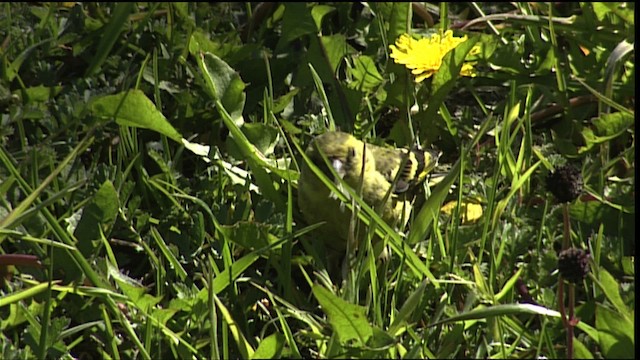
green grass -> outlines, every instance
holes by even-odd
[[[0,223],[0,358],[336,358],[546,358],[570,357],[629,358],[634,356],[635,271],[635,68],[633,3],[462,3],[434,5],[430,3],[172,3],[5,3],[0,6]],[[313,224],[305,223],[297,208],[297,180],[308,141],[328,129],[341,129],[373,143],[407,148],[417,143],[443,152],[437,174],[418,196],[408,228],[395,231],[359,198],[344,206],[358,209],[358,215],[386,239],[392,254],[388,261],[377,261],[369,244],[362,244],[344,282],[327,262],[326,249]],[[446,57],[437,75],[416,84],[410,72],[389,57],[389,47],[403,32],[421,36],[447,28],[470,39]],[[583,191],[570,203],[559,203],[547,189],[547,176],[567,163],[579,169]],[[558,252],[568,246],[590,250],[590,274],[574,286],[558,276]],[[474,59],[477,77],[460,77],[457,70],[474,43],[483,49]],[[484,214],[475,221],[464,220],[465,203],[481,204]],[[439,209],[450,201],[457,203],[451,216]]]

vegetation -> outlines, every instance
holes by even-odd
[[[336,358],[630,358],[634,356],[635,126],[634,3],[625,3],[265,3],[64,3],[2,3],[0,14],[0,266],[0,358]],[[372,144],[400,147],[422,146],[442,152],[439,165],[418,196],[406,229],[391,229],[357,194],[347,203],[368,225],[369,241],[375,231],[391,249],[388,260],[375,258],[370,241],[362,242],[343,273],[327,263],[325,239],[301,218],[297,205],[297,178],[309,140],[329,129],[340,129]],[[409,44],[437,44],[440,36],[451,44],[435,60],[419,52],[411,58]],[[425,65],[427,60],[440,64],[438,69]]]

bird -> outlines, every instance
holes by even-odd
[[[312,139],[305,152],[310,161],[322,171],[340,190],[342,182],[357,192],[365,203],[373,208],[387,224],[396,229],[402,230],[408,222],[414,198],[421,184],[432,169],[436,166],[439,154],[431,150],[422,150],[416,147],[410,149],[379,146],[361,141],[351,134],[339,131],[328,131]],[[323,223],[318,228],[318,237],[322,238],[329,249],[339,253],[344,253],[349,242],[354,250],[367,233],[360,221],[355,228],[359,229],[358,234],[350,237],[352,213],[315,173],[306,161],[303,161],[298,182],[298,207],[307,224]],[[341,183],[336,176],[342,179]]]

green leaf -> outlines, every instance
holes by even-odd
[[[275,114],[281,113],[293,100],[295,96],[299,93],[300,89],[298,88],[294,88],[294,89],[274,100],[273,105],[272,112]],[[288,122],[285,119],[284,122]]]
[[[31,87],[25,89],[26,94],[29,102],[37,103],[40,102],[44,102],[54,98],[63,90],[63,86],[54,86],[50,87],[42,85]]]
[[[123,274],[116,268],[110,265],[108,265],[109,276],[115,281],[122,292],[130,301],[135,307],[141,309],[146,312],[158,304],[162,298],[161,296],[153,296],[147,293],[147,289],[142,285],[131,278]]]
[[[118,193],[111,182],[107,179],[94,196],[89,204],[83,209],[82,216],[73,234],[78,240],[77,248],[82,252],[85,257],[93,256],[93,252],[102,237],[102,233],[112,226],[115,221],[119,207]]]
[[[598,331],[599,338],[599,342],[604,358],[631,359],[635,357],[634,330],[634,325],[633,321],[623,317],[619,314],[597,304],[596,313],[596,327]]]
[[[364,55],[354,57],[353,63],[353,67],[348,69],[348,73],[355,80],[349,84],[350,88],[358,90],[362,92],[371,92],[383,82],[383,78],[379,72],[374,61],[371,57]]]
[[[109,95],[98,98],[91,102],[90,108],[94,116],[105,120],[114,118],[119,125],[129,126],[153,130],[174,140],[181,143],[182,136],[168,121],[160,111],[158,111],[152,101],[140,90],[133,90],[113,95]]]
[[[280,358],[284,344],[285,338],[283,334],[279,333],[274,333],[269,336],[261,341],[260,342],[258,347],[253,355],[252,359],[267,359]]]
[[[599,117],[592,120],[593,126],[594,124],[596,134],[599,136],[605,136],[607,140],[618,136],[624,133],[634,125],[634,117],[632,114],[619,112],[614,112],[616,113],[603,114]]]
[[[316,33],[318,28],[312,15],[306,3],[298,2],[290,2],[285,4],[284,3],[285,9],[282,22],[282,35],[279,41],[278,48],[286,45],[291,41],[305,35]]]
[[[280,137],[279,136],[280,133],[278,129],[272,126],[261,123],[247,123],[242,127],[242,131],[250,142],[255,145],[260,152],[265,155],[272,155]]]
[[[318,38],[314,38],[311,42],[308,54],[309,61],[318,73],[324,84],[325,83],[332,83],[332,79],[335,78],[335,75],[340,64],[348,53],[346,39],[345,35],[341,34],[336,34],[329,36],[323,36]]]
[[[336,333],[341,343],[345,343],[353,341],[355,346],[364,346],[373,334],[373,329],[367,320],[366,315],[366,308],[358,305],[351,304],[338,297],[325,288],[319,285],[314,285],[312,291],[324,311],[328,316],[333,329]]]
[[[17,58],[7,66],[3,66],[3,78],[8,82],[12,82],[19,72],[20,68],[24,62],[34,54],[38,47],[42,46],[54,40],[53,38],[51,39],[47,39],[30,46],[19,54]],[[5,56],[3,56],[3,61],[4,63]]]
[[[322,20],[324,16],[336,10],[334,9],[336,8],[326,5],[314,5],[311,11],[311,15],[315,23],[317,30],[320,31],[322,27]]]
[[[608,272],[604,269],[600,269],[598,273],[599,277],[599,281],[598,284],[601,288],[607,298],[613,305],[619,313],[622,316],[629,320],[633,319],[633,315],[624,303],[620,295],[619,286],[620,286],[613,276]]]
[[[219,43],[212,41],[206,33],[199,29],[193,32],[189,41],[189,53],[194,56],[197,56],[199,53],[204,52],[220,55],[219,51],[221,46]]]
[[[202,66],[206,67],[206,78],[205,76],[206,89],[214,100],[219,100],[223,104],[224,108],[229,114],[236,125],[241,126],[244,122],[242,115],[246,98],[245,90],[245,85],[236,71],[225,62],[217,56],[211,53],[206,52],[200,54],[202,61]]]
[[[268,193],[274,193],[273,185],[267,175],[267,170],[271,171],[279,176],[283,179],[293,179],[297,178],[296,173],[279,168],[277,162],[271,160],[264,156],[249,140],[240,128],[240,124],[237,123],[227,111],[225,105],[216,97],[212,97],[215,101],[224,123],[230,132],[232,141],[236,142],[240,151],[249,164],[253,173],[261,188]],[[210,58],[219,63],[224,63],[214,55],[210,54],[202,54],[198,59],[199,68],[202,74],[210,95],[214,96],[217,92],[216,80],[211,68],[205,63],[206,58]],[[278,198],[273,198],[274,201],[278,201]]]
[[[574,337],[573,341],[574,343],[574,358],[581,359],[592,359],[596,358],[594,356],[589,350],[579,339]]]
[[[390,17],[388,20],[389,24],[389,28],[387,32],[387,40],[389,44],[394,43],[397,38],[404,33],[408,33],[411,31],[412,5],[410,2],[391,2],[391,12]]]

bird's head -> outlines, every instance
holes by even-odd
[[[332,176],[322,155],[324,155],[337,174],[343,179],[346,175],[359,177],[361,173],[371,170],[375,165],[373,156],[369,150],[365,150],[365,143],[346,133],[334,131],[325,133],[316,137],[307,151],[307,154],[311,159],[327,176]],[[363,168],[363,160],[365,165]]]

